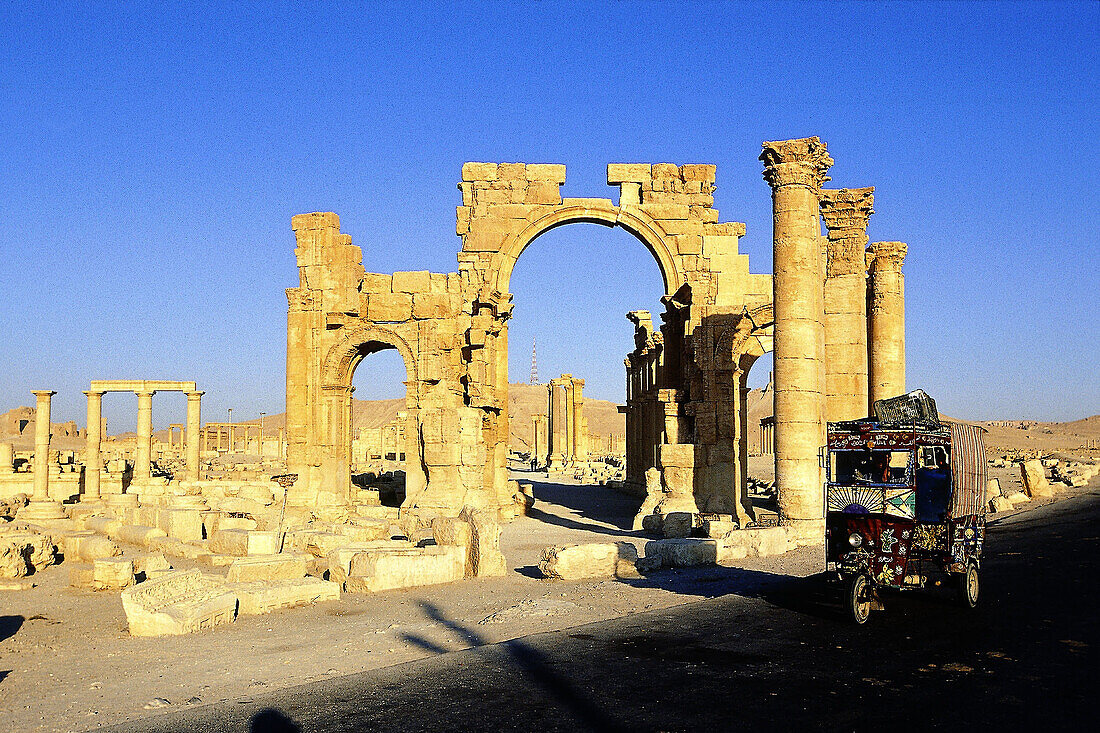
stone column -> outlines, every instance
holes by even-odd
[[[587,460],[587,448],[584,430],[584,407],[583,388],[586,382],[582,379],[571,379],[572,405],[571,416],[573,427],[573,441],[572,450],[575,461],[583,462]]]
[[[776,447],[775,470],[780,517],[786,524],[817,522],[824,520],[823,475],[817,455],[825,441],[825,388],[819,356],[824,350],[824,306],[820,227],[819,191],[832,160],[818,137],[764,143],[761,158],[765,165],[764,176],[773,191],[773,283]]]
[[[57,392],[46,390],[31,391],[36,397],[36,414],[35,447],[33,459],[33,491],[30,503],[18,511],[18,518],[22,520],[45,520],[66,518],[60,502],[50,500],[49,493],[51,420],[51,398]]]
[[[12,443],[0,443],[0,475],[6,475],[14,473],[14,453]]]
[[[186,477],[188,481],[198,481],[200,477],[200,444],[201,424],[201,398],[204,393],[203,391],[185,392],[187,401],[186,422]]]
[[[137,440],[135,454],[135,465],[133,477],[133,481],[137,483],[148,482],[151,478],[152,424],[152,398],[155,393],[154,391],[137,391],[138,403],[137,428]]]
[[[866,417],[869,413],[868,395],[867,302],[866,270],[867,226],[872,209],[874,187],[856,189],[822,190],[821,195],[821,213],[828,230],[826,276],[824,288],[825,316],[826,415],[828,421],[851,420]]]
[[[564,398],[562,404],[563,423],[565,428],[564,433],[564,459],[566,463],[573,463],[576,459],[574,447],[575,439],[574,400],[574,384],[571,375],[563,375]]]
[[[548,392],[548,424],[547,435],[548,447],[547,462],[548,468],[558,465],[561,459],[560,452],[561,448],[560,439],[557,435],[561,423],[556,415],[556,381],[551,379],[547,386]]]
[[[87,398],[87,427],[85,464],[84,501],[98,501],[102,495],[100,489],[103,464],[101,453],[102,427],[101,409],[103,392],[91,391],[84,391]]]
[[[906,393],[905,363],[904,278],[901,269],[907,250],[906,244],[901,242],[877,242],[870,245],[871,260],[868,284],[868,322],[870,346],[870,402],[900,395]]]

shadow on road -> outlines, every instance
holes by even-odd
[[[281,711],[275,708],[266,708],[254,714],[249,721],[249,733],[301,733],[302,729],[294,720]]]
[[[22,626],[25,620],[24,616],[20,615],[5,615],[0,617],[0,641],[3,641],[14,636]]]
[[[539,687],[577,718],[588,729],[603,731],[627,731],[628,727],[611,715],[599,705],[579,686],[553,667],[550,657],[519,639],[514,639],[489,647],[494,651],[502,651],[505,659],[531,683]],[[475,631],[445,616],[438,607],[429,602],[420,602],[420,606],[427,617],[452,631],[463,642],[473,647],[485,647],[491,643]],[[404,634],[404,639],[432,653],[442,653],[447,651],[435,643],[414,634]]]

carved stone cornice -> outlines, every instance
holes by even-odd
[[[874,271],[879,270],[891,270],[900,271],[907,252],[907,246],[905,242],[888,241],[886,242],[876,242],[871,244],[868,251],[871,255],[870,269]]]
[[[759,159],[764,163],[763,177],[773,189],[789,185],[799,185],[804,186],[817,193],[828,178],[827,171],[834,161],[827,153],[826,145],[817,136],[799,139],[767,142],[762,143],[763,151]]]
[[[290,311],[305,311],[314,309],[316,301],[314,291],[306,288],[289,288],[285,290],[288,301],[288,306]]]

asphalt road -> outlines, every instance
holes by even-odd
[[[888,595],[885,609],[860,628],[846,620],[838,589],[819,578],[799,579],[746,571],[733,577],[735,592],[671,609],[434,656],[414,663],[306,685],[263,696],[194,708],[109,729],[119,731],[383,731],[596,730],[605,731],[770,730],[1056,730],[1094,720],[1097,673],[1100,531],[1100,490],[990,524],[979,608],[965,610],[948,591]],[[459,638],[478,645],[478,630],[457,624],[426,607]]]

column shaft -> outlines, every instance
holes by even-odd
[[[35,449],[33,459],[33,501],[49,501],[49,462],[51,431],[51,398],[57,392],[45,390],[32,392],[36,397],[36,410]]]
[[[153,391],[144,392],[137,392],[138,402],[137,429],[137,440],[135,454],[135,466],[133,480],[139,483],[151,479],[152,427],[152,403]]]
[[[87,427],[85,467],[84,499],[90,501],[99,500],[101,493],[101,474],[103,466],[101,454],[102,426],[101,409],[103,392],[86,391],[87,401]]]
[[[904,394],[906,390],[905,355],[904,278],[901,269],[908,247],[902,242],[876,242],[871,245],[870,250],[873,256],[868,283],[868,322],[870,345],[870,402]]]
[[[201,398],[204,391],[186,392],[187,405],[186,420],[186,477],[188,481],[198,481],[200,477],[200,450],[201,420]]]

